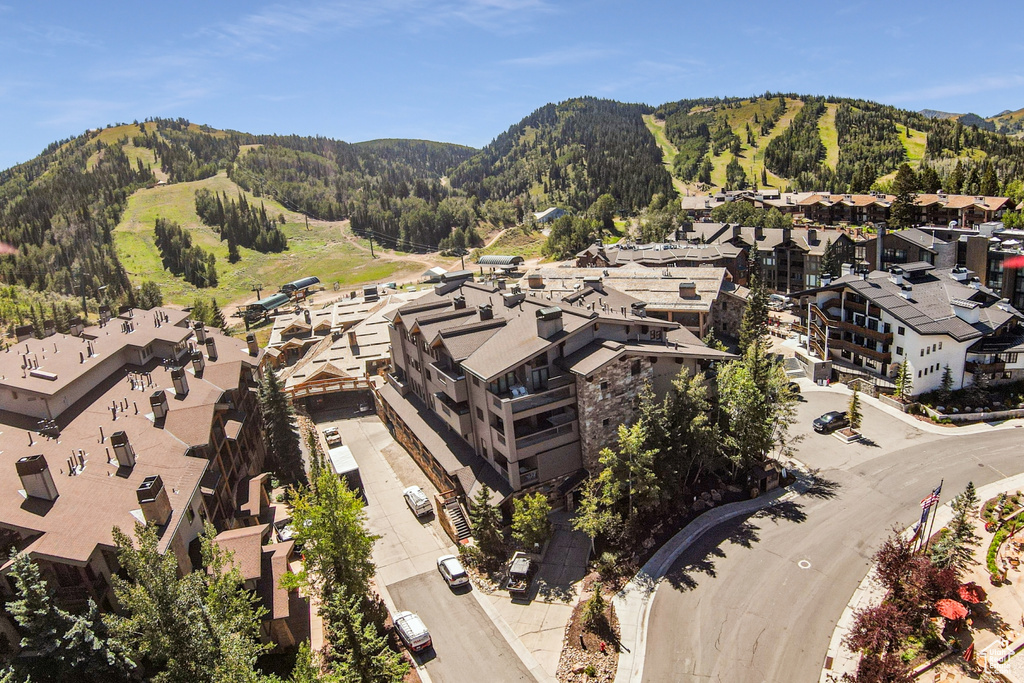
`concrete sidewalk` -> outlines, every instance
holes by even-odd
[[[693,543],[709,530],[722,523],[795,498],[807,491],[813,483],[805,472],[800,472],[797,483],[751,500],[728,504],[714,508],[702,514],[681,530],[659,549],[637,574],[613,599],[616,615],[619,621],[621,646],[615,683],[638,682],[642,680],[646,648],[646,638],[651,605],[658,587],[664,577],[678,557]]]
[[[927,433],[950,436],[958,436],[989,432],[1024,427],[1024,418],[1016,418],[1008,420],[990,423],[984,422],[960,426],[945,426],[933,424],[932,422],[918,419],[863,393],[859,393],[860,398],[865,403],[898,419],[907,424]],[[847,396],[852,395],[852,391],[844,384],[834,384],[827,386],[818,386],[805,377],[797,380],[801,387],[802,392],[830,392]]]
[[[853,624],[853,615],[856,610],[879,603],[884,596],[884,591],[873,578],[874,570],[872,569],[857,588],[835,627],[826,656],[820,678],[820,683],[831,683],[841,680],[845,673],[854,674],[860,656],[847,650],[842,644],[842,640]],[[981,503],[1005,491],[1012,491],[1024,488],[1024,474],[1020,474],[977,488],[977,496]],[[933,531],[940,529],[952,520],[952,511],[951,504],[947,503],[936,510],[932,527]],[[950,499],[961,492],[958,491],[949,496]],[[911,533],[910,528],[903,533]]]

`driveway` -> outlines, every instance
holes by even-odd
[[[453,593],[438,573],[435,562],[440,555],[458,554],[433,514],[417,520],[405,503],[402,492],[407,485],[420,485],[432,501],[436,490],[375,415],[360,417],[344,417],[335,411],[317,419],[318,429],[336,425],[359,466],[367,504],[365,509],[369,531],[381,537],[374,546],[373,558],[377,568],[376,580],[388,595],[389,609],[412,611],[420,615],[430,632],[435,646],[417,659],[434,682],[491,681],[535,681],[530,669],[537,664],[506,624],[492,617],[475,591]]]
[[[902,530],[914,522],[920,513],[919,500],[944,478],[943,501],[960,492],[970,479],[979,486],[1022,471],[1020,432],[1015,430],[950,437],[925,435],[877,410],[865,410],[865,432],[878,446],[848,446],[828,436],[810,435],[800,446],[801,460],[820,470],[821,483],[809,493],[777,508],[719,526],[683,553],[657,591],[650,612],[643,681],[701,680],[734,683],[777,681],[808,683],[818,680],[833,628],[868,568],[871,555],[894,524]],[[801,407],[801,424],[816,413],[844,408],[845,397],[807,394],[809,404]]]

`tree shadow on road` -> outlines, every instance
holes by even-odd
[[[816,472],[812,474],[812,484],[804,491],[803,495],[815,498],[825,499],[829,499],[836,496],[840,486],[837,482],[825,478]]]
[[[726,557],[726,550],[731,544],[748,550],[761,540],[759,526],[754,520],[770,520],[774,522],[785,522],[802,523],[807,519],[802,504],[794,500],[780,501],[740,518],[721,524],[708,531],[683,552],[666,576],[664,580],[675,589],[683,591],[693,590],[698,586],[701,574],[711,579],[716,577],[716,561]],[[834,484],[825,491],[832,491],[836,488]]]

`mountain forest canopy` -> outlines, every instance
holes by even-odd
[[[403,251],[460,250],[480,243],[480,234],[527,221],[531,212],[557,206],[583,214],[603,195],[610,195],[618,215],[639,215],[656,195],[675,197],[674,183],[737,188],[771,184],[781,189],[841,192],[891,191],[896,169],[906,162],[915,170],[921,191],[1006,195],[1017,201],[1024,199],[1024,140],[1011,135],[1022,112],[1006,112],[988,119],[960,115],[938,118],[858,99],[767,93],[758,97],[687,99],[655,107],[585,97],[543,106],[509,128],[482,149],[420,140],[382,140],[352,144],[323,137],[256,135],[198,125],[183,119],[151,119],[92,131],[50,144],[38,157],[0,172],[0,241],[14,246],[0,255],[0,283],[20,289],[17,318],[26,316],[33,292],[82,301],[93,311],[99,302],[116,303],[132,295],[130,279],[147,275],[127,272],[114,245],[114,232],[133,192],[156,184],[194,182],[224,173],[242,190],[318,220],[349,220],[354,233]],[[195,196],[197,211],[228,242],[230,263],[239,260],[239,246],[272,253],[287,249],[285,234],[270,215],[249,196],[228,197],[220,190]],[[559,250],[567,249],[591,231],[576,223]],[[665,150],[648,125],[651,120],[664,127]],[[181,260],[165,251],[168,262]]]

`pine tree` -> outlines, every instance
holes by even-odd
[[[831,238],[827,239],[820,265],[820,273],[823,275],[828,274],[835,278],[839,277],[842,270],[837,246],[832,242]]]
[[[364,595],[347,595],[343,589],[332,591],[320,612],[325,620],[328,639],[332,646],[332,667],[334,675],[347,683],[401,683],[409,668],[403,657],[389,647],[387,637],[378,632],[373,622],[365,622],[362,608]]]
[[[745,310],[742,317],[739,338],[739,348],[741,353],[745,353],[751,344],[762,339],[768,329],[768,295],[762,280],[759,269],[756,265],[756,259],[753,255],[750,260],[748,285],[749,293]]]
[[[15,618],[23,635],[20,647],[37,655],[18,664],[19,672],[28,674],[32,680],[43,682],[69,680],[98,683],[108,681],[127,680],[134,664],[124,657],[119,643],[108,635],[95,603],[90,599],[85,614],[72,614],[52,604],[52,595],[37,565],[25,553],[14,556],[9,573],[15,584],[16,598],[7,604],[7,611]]]
[[[496,563],[504,561],[506,554],[505,542],[502,532],[502,527],[499,510],[490,503],[491,490],[484,484],[473,499],[469,512],[473,535],[481,551],[486,558]]]
[[[912,378],[910,366],[908,360],[898,364],[897,363],[895,379],[895,398],[902,402],[906,402],[911,394],[912,390]]]
[[[918,183],[916,174],[907,163],[902,163],[898,170],[892,185],[892,191],[895,196],[890,206],[890,223],[897,227],[909,227],[915,224],[917,219],[917,210],[915,202]]]
[[[222,311],[215,298],[211,299],[209,324],[212,326],[222,330],[226,327],[226,321]]]
[[[113,533],[119,563],[126,577],[112,576],[114,592],[123,611],[108,616],[112,633],[120,639],[134,659],[145,662],[153,680],[163,683],[218,683],[222,681],[254,682],[259,679],[255,667],[256,659],[271,647],[259,642],[260,620],[267,610],[259,605],[259,598],[245,588],[240,572],[213,542],[215,531],[209,523],[201,539],[203,560],[208,571],[198,571],[179,576],[178,562],[173,552],[161,553],[155,526],[136,524],[134,541],[115,526]]]
[[[606,624],[606,619],[605,612],[607,608],[607,603],[603,595],[603,586],[601,582],[596,582],[592,588],[593,592],[591,596],[584,605],[581,617],[584,627],[592,631],[597,631]]]
[[[941,379],[939,391],[939,399],[944,404],[948,403],[952,396],[952,392],[954,381],[952,375],[951,370],[949,365],[945,365]]]
[[[977,563],[974,557],[974,551],[982,541],[974,531],[973,518],[979,502],[973,482],[968,482],[965,490],[951,501],[953,516],[946,528],[946,534],[932,548],[932,562],[941,568],[952,567],[960,577],[967,572],[971,566]]]
[[[848,408],[847,413],[850,428],[856,430],[860,428],[863,417],[861,409],[861,403],[858,390],[855,388],[851,397]]]
[[[305,483],[307,479],[303,463],[294,411],[288,398],[284,393],[274,370],[268,366],[265,371],[259,389],[259,403],[263,419],[264,435],[271,467],[281,480],[290,483]]]

